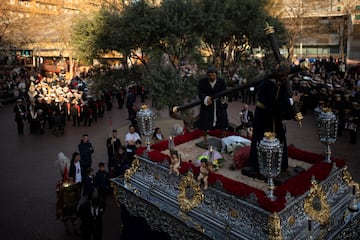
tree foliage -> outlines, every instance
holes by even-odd
[[[91,18],[84,18],[80,20],[75,29],[73,36],[74,43],[79,51],[79,57],[90,59],[99,57],[99,53],[114,50],[121,52],[126,59],[135,59],[142,64],[135,67],[142,73],[137,80],[142,81],[152,97],[155,101],[154,105],[159,109],[174,104],[181,104],[192,99],[196,96],[196,80],[201,72],[185,73],[190,68],[203,68],[208,64],[220,67],[223,72],[229,72],[229,69],[234,69],[251,55],[251,47],[264,46],[266,36],[263,31],[267,20],[283,31],[281,23],[276,18],[271,18],[266,14],[265,7],[267,0],[252,1],[251,0],[164,0],[160,6],[155,7],[142,0],[133,3],[123,8],[121,12],[116,9],[105,7]],[[234,56],[236,51],[240,52],[240,56],[237,60]]]

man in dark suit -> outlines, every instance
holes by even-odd
[[[15,120],[17,124],[18,133],[19,135],[23,135],[24,133],[24,125],[26,114],[26,109],[23,103],[23,101],[22,99],[18,99],[17,102],[16,107],[15,105],[13,112],[14,110],[15,116]]]
[[[207,144],[207,138],[206,131],[216,129],[226,130],[228,126],[228,121],[226,109],[227,105],[225,101],[224,97],[218,98],[213,98],[214,94],[221,92],[226,90],[226,85],[224,80],[217,77],[217,69],[213,67],[209,67],[207,71],[207,77],[200,80],[198,84],[198,95],[201,101],[200,112],[200,117],[197,123],[198,128],[204,131],[204,144]]]
[[[107,139],[106,143],[107,147],[108,159],[108,168],[110,174],[110,172],[111,162],[114,157],[114,156],[118,151],[121,145],[121,141],[117,136],[117,131],[115,128],[112,132],[112,136],[111,137]]]
[[[81,141],[78,146],[78,148],[80,155],[81,159],[80,164],[81,162],[81,168],[83,171],[83,176],[86,176],[86,172],[84,172],[87,168],[91,167],[92,163],[92,154],[94,153],[94,149],[92,145],[89,141],[89,137],[88,134],[83,134]]]
[[[254,115],[252,111],[248,109],[250,108],[249,107],[246,103],[240,113],[240,116],[241,128],[245,128],[252,127],[253,123]]]
[[[92,239],[92,235],[94,240],[100,240],[102,239],[103,231],[103,227],[102,216],[104,212],[105,208],[104,203],[100,201],[96,198],[89,200],[79,206],[79,214],[81,221],[81,226],[80,226],[82,234],[82,239],[84,240],[88,240]]]

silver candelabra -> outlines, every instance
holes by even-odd
[[[151,136],[153,133],[155,129],[155,114],[151,111],[147,105],[142,105],[136,116],[137,117],[138,125],[140,133],[146,137],[146,149],[144,152],[145,157],[149,151],[151,151],[150,147],[151,141]]]
[[[322,143],[326,146],[325,151],[325,162],[331,163],[331,152],[330,145],[334,143],[336,141],[338,125],[338,121],[336,115],[332,112],[330,108],[323,108],[317,118],[317,125],[319,138],[321,143]]]
[[[281,142],[275,137],[275,133],[271,132],[266,132],[263,139],[257,144],[257,150],[259,165],[260,174],[267,177],[268,191],[267,195],[273,202],[276,198],[273,193],[275,186],[273,180],[273,178],[279,175],[281,170],[281,163],[283,151],[283,145],[279,143]]]

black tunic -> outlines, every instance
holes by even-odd
[[[216,104],[214,103],[208,106],[204,105],[204,100],[206,96],[211,96],[222,91],[226,90],[226,85],[223,79],[217,77],[216,83],[213,88],[211,86],[209,82],[208,78],[204,78],[199,81],[198,88],[198,95],[201,101],[200,112],[200,117],[197,123],[196,122],[196,127],[202,130],[221,129],[225,130],[228,126],[228,121],[226,109],[226,104],[221,103],[221,98],[216,99]],[[214,119],[214,114],[214,106],[216,105],[216,123],[213,127]]]
[[[253,125],[253,132],[249,163],[257,172],[259,167],[257,153],[257,143],[263,139],[265,132],[275,132],[278,139],[283,146],[282,169],[287,169],[288,167],[287,145],[286,143],[285,128],[282,121],[292,119],[294,116],[294,111],[289,99],[291,97],[288,93],[285,85],[279,85],[273,80],[266,80],[259,85],[258,99]]]

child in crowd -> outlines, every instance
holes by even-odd
[[[107,171],[105,170],[105,166],[104,162],[100,162],[98,166],[98,170],[95,175],[95,187],[97,188],[98,194],[98,199],[103,202],[105,202],[105,197],[110,188],[109,175]]]

